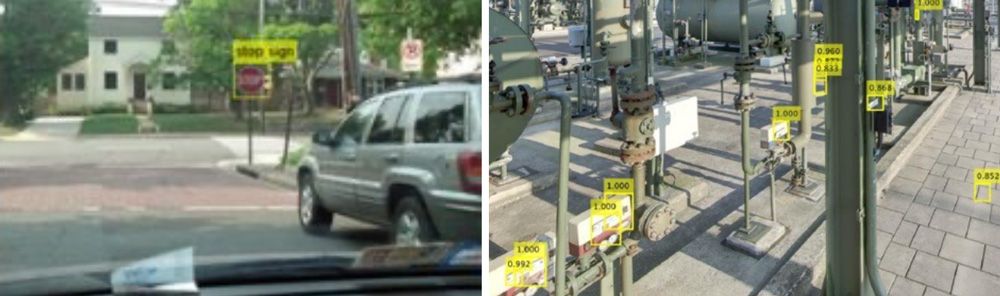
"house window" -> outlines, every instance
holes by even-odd
[[[74,78],[75,90],[84,90],[85,88],[85,78],[84,74],[80,73],[76,73]]]
[[[117,41],[112,39],[110,39],[104,41],[104,53],[107,54],[116,54],[117,52]]]
[[[61,88],[64,92],[65,91],[71,90],[72,78],[71,74],[62,74],[61,77]]]
[[[168,72],[163,74],[163,82],[162,80],[163,85],[162,86],[164,90],[172,90],[176,89],[177,83],[177,74],[170,72]]]
[[[113,90],[117,89],[118,81],[117,77],[117,73],[112,71],[109,71],[104,73],[104,85],[105,89],[112,90]]]

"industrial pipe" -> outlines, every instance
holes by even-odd
[[[866,112],[865,107],[861,107],[864,121],[863,132],[863,170],[864,214],[864,233],[863,238],[865,267],[870,286],[876,296],[881,296],[885,295],[879,272],[877,261],[878,259],[876,227],[877,212],[875,164],[873,155],[874,151],[874,116],[872,112]],[[865,81],[877,79],[876,74],[876,58],[875,54],[876,40],[876,13],[875,0],[865,0],[862,4],[863,22],[863,35],[864,41],[862,47],[864,51],[863,61]],[[867,104],[866,100],[862,100],[863,106]],[[928,94],[932,91],[928,88]]]
[[[568,255],[568,217],[569,213],[568,204],[568,187],[572,108],[571,98],[567,94],[547,91],[541,91],[536,93],[536,97],[541,100],[551,100],[558,101],[561,108],[560,123],[559,165],[557,215],[556,243],[557,245],[556,252],[555,281],[556,295],[566,295],[566,258]]]
[[[798,38],[792,42],[793,104],[801,106],[801,117],[799,133],[792,138],[791,142],[795,148],[795,158],[798,165],[794,168],[793,186],[804,186],[807,181],[807,175],[808,161],[806,157],[807,146],[812,136],[812,110],[815,106],[816,100],[813,94],[813,71],[814,45],[810,35],[809,0],[798,0],[796,24],[798,29]]]

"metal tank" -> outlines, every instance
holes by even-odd
[[[630,63],[631,59],[631,52],[629,40],[629,32],[625,26],[629,13],[629,9],[627,4],[630,0],[606,0],[604,1],[594,1],[592,5],[594,14],[593,25],[593,59],[598,59],[606,57],[609,64],[613,66],[620,66]]]
[[[508,86],[525,85],[535,89],[542,89],[544,84],[542,67],[537,50],[527,33],[520,29],[518,25],[499,12],[491,9],[489,13],[489,27],[490,81],[491,89],[496,84],[502,89]],[[490,138],[489,161],[495,161],[521,134],[534,114],[536,108],[530,107],[525,107],[522,112],[499,115],[490,114]]]
[[[674,20],[686,20],[690,28],[689,32],[692,37],[701,39],[702,14],[707,8],[708,22],[708,41],[735,43],[739,43],[739,16],[738,1],[724,0],[659,0],[656,10],[656,16],[659,27],[666,36],[673,36]],[[773,13],[774,21],[777,28],[787,36],[796,33],[796,23],[794,14],[796,7],[795,0],[749,0],[748,14],[749,34],[751,38],[764,32],[769,11]]]

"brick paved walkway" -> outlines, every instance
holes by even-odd
[[[891,287],[889,295],[1000,295],[1000,193],[996,193],[992,204],[977,204],[972,202],[972,170],[976,167],[1000,167],[1000,96],[978,92],[964,91],[958,95],[946,110],[943,118],[933,129],[898,176],[892,181],[879,208],[878,219],[880,264],[884,286]]]

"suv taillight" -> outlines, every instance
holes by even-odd
[[[481,176],[482,172],[481,167],[481,152],[464,152],[459,154],[457,160],[461,186],[464,191],[470,193],[481,194]]]

